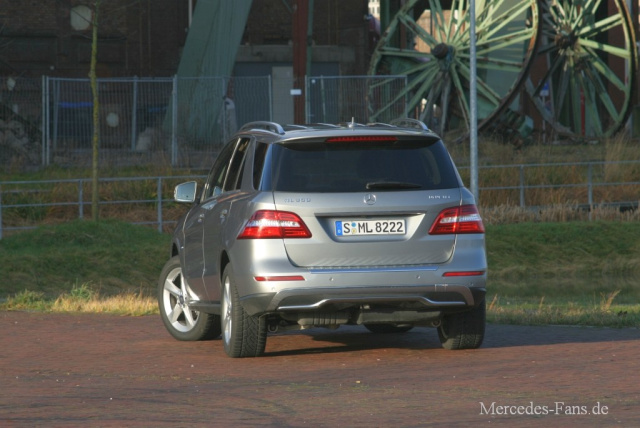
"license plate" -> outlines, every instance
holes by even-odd
[[[378,235],[406,235],[405,220],[402,219],[398,220],[353,220],[335,221],[335,232],[336,236]]]

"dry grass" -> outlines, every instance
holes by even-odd
[[[89,282],[81,285],[76,285],[68,293],[64,293],[53,300],[47,297],[41,292],[25,290],[10,297],[4,303],[0,304],[0,309],[7,310],[38,310],[46,312],[81,313],[107,313],[134,316],[157,314],[158,310],[157,300],[147,295],[141,291],[137,293],[127,292],[111,296],[101,296]]]
[[[516,148],[512,144],[483,139],[479,144],[479,183],[480,189],[479,204],[488,224],[511,222],[536,221],[607,220],[638,221],[638,214],[617,211],[613,208],[601,208],[600,205],[615,202],[637,203],[640,198],[640,184],[624,184],[640,182],[640,162],[627,163],[631,160],[640,160],[640,144],[623,137],[614,137],[600,144],[562,145],[535,144]],[[79,217],[78,196],[82,191],[84,218],[91,218],[91,189],[88,181],[79,189],[77,182],[40,183],[29,185],[2,185],[3,225],[7,227],[24,227],[45,224],[59,224]],[[148,201],[139,203],[106,205],[100,206],[100,217],[135,222],[155,222],[157,218],[157,182],[153,179],[141,181],[108,181],[100,184],[100,201],[113,202],[129,200]],[[173,171],[165,165],[160,165],[155,169],[115,169],[111,171],[101,171],[102,177],[150,177],[178,175],[202,175],[204,171]],[[4,181],[15,180],[70,179],[90,176],[89,171],[77,170],[71,171],[54,169],[49,172],[43,170],[32,176],[0,177]],[[448,147],[461,170],[464,182],[468,184],[468,145],[460,144]],[[588,211],[589,195],[586,185],[590,167],[586,165],[562,165],[568,162],[606,161],[610,164],[592,166],[591,173],[593,183],[592,196],[593,207]],[[162,214],[164,220],[177,220],[184,211],[184,206],[164,202]],[[171,200],[174,185],[186,179],[163,179],[161,193],[164,200]],[[49,206],[6,208],[17,204],[56,204]],[[519,187],[522,178],[527,188],[521,196]],[[520,208],[523,195],[525,207],[544,207],[540,208]],[[521,171],[522,164],[529,165]]]
[[[91,313],[106,313],[138,316],[158,313],[158,307],[157,300],[140,294],[127,293],[120,295],[101,298],[97,296],[88,300],[80,300],[62,296],[57,299],[50,308],[51,312],[68,312]]]
[[[616,290],[602,295],[600,302],[593,304],[582,302],[578,303],[554,300],[554,301],[545,300],[544,296],[537,302],[532,301],[516,303],[507,302],[502,303],[498,295],[494,295],[487,309],[487,320],[492,323],[527,325],[572,325],[603,326],[620,328],[627,327],[640,328],[640,305],[636,304],[628,305],[616,305],[612,303],[621,290]]]
[[[557,222],[580,221],[640,221],[640,210],[632,210],[622,211],[616,207],[594,206],[592,210],[574,204],[566,203],[564,204],[554,204],[539,208],[522,208],[518,206],[509,205],[495,206],[488,206],[481,205],[480,210],[484,223],[493,225],[502,224],[532,222]]]
[[[523,197],[525,206],[587,205],[589,201],[589,189],[587,185],[590,176],[593,184],[592,193],[592,204],[616,202],[637,202],[640,194],[640,184],[627,184],[640,182],[640,146],[637,141],[632,141],[621,136],[617,136],[599,144],[569,145],[565,146],[535,145],[517,148],[512,145],[499,143],[495,141],[481,141],[479,145],[479,169],[480,204],[485,207],[520,206]],[[465,183],[469,183],[468,152],[466,146],[460,145],[451,148],[452,154],[461,171]],[[528,186],[523,196],[520,191],[520,185]],[[597,162],[608,162],[603,164]]]

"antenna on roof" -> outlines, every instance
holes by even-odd
[[[354,129],[355,127],[355,119],[356,118],[352,117],[352,121],[351,122],[348,126],[349,128]]]

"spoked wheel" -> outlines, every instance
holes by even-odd
[[[171,335],[178,340],[193,341],[218,337],[220,333],[220,317],[215,315],[193,310],[189,306],[189,302],[195,298],[182,274],[179,257],[175,256],[166,263],[159,280],[157,294],[161,318],[165,326]]]
[[[376,103],[371,112],[370,121],[378,121],[399,103],[405,103],[404,116],[420,118],[432,129],[441,134],[451,130],[467,135],[469,131],[470,113],[469,85],[470,79],[470,42],[468,0],[452,0],[450,10],[443,10],[442,0],[407,0],[397,13],[382,36],[373,54],[369,71],[370,75],[408,75],[407,87],[382,100],[378,92],[374,98]],[[477,89],[479,129],[510,105],[527,75],[538,39],[538,5],[536,0],[476,0]]]
[[[630,111],[632,96],[635,85],[637,64],[637,51],[631,18],[623,0],[606,1],[562,1],[540,0],[541,10],[541,39],[530,77],[526,84],[527,91],[541,116],[560,134],[572,136],[605,137],[612,135],[625,123]]]
[[[227,265],[224,271],[223,276],[222,319],[222,336],[225,352],[231,357],[256,357],[263,354],[266,346],[267,327],[266,320],[262,317],[258,317],[252,316],[246,313],[240,302],[231,265]]]

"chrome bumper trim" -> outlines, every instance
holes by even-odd
[[[410,267],[385,267],[363,268],[343,268],[339,269],[333,268],[322,269],[314,268],[309,269],[309,273],[316,274],[334,274],[349,273],[347,274],[356,273],[377,273],[395,272],[393,273],[402,272],[430,272],[437,271],[439,267],[425,266],[412,266]]]

